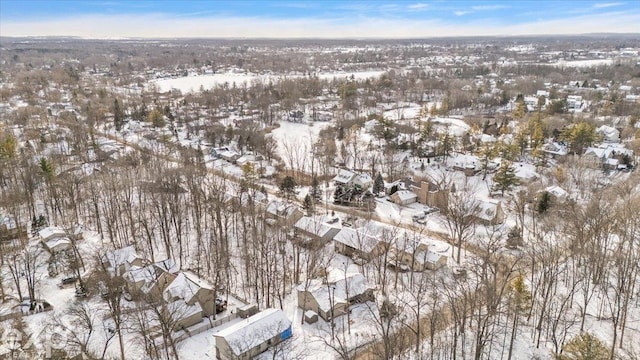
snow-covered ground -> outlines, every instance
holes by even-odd
[[[207,89],[226,84],[230,87],[234,87],[252,86],[254,82],[259,81],[266,83],[276,81],[287,78],[293,78],[302,77],[299,75],[268,75],[245,73],[230,73],[225,73],[200,75],[172,78],[158,79],[150,81],[148,85],[156,86],[159,91],[166,92],[174,89],[179,90],[183,93],[192,92],[198,92],[201,88]],[[385,73],[385,71],[380,70],[376,71],[336,72],[320,73],[316,75],[322,80],[347,79],[363,80],[369,78],[375,78]]]

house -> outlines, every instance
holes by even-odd
[[[562,188],[558,186],[550,186],[546,188],[543,190],[547,192],[554,198],[560,201],[565,201],[568,197],[569,193]]]
[[[341,185],[348,185],[352,184],[353,181],[356,175],[356,174],[348,170],[341,169],[339,172],[333,179],[333,180],[336,185],[336,186]]]
[[[250,317],[232,325],[220,331],[214,335],[216,347],[216,359],[220,360],[243,359],[251,359],[265,351],[270,347],[290,338],[292,335],[291,322],[281,310],[277,309],[267,309]]]
[[[453,158],[450,161],[454,170],[463,171],[466,176],[472,176],[481,171],[481,163],[478,157],[473,155],[458,155]]]
[[[366,173],[362,173],[358,174],[348,170],[342,169],[333,179],[336,186],[357,186],[361,188],[359,189],[365,190],[369,189],[373,185],[373,180],[370,175]]]
[[[333,317],[346,314],[352,304],[365,302],[374,300],[373,287],[368,284],[365,277],[359,272],[347,272],[337,269],[332,269],[327,276],[326,281],[315,279],[305,288],[304,284],[298,287],[298,306],[303,310],[316,312],[323,319],[328,322]]]
[[[486,200],[479,200],[477,210],[473,215],[476,219],[478,221],[484,224],[491,225],[495,225],[503,223],[505,219],[505,215],[500,201]]]
[[[447,245],[439,249],[435,244],[431,246],[421,238],[408,236],[406,232],[390,245],[389,258],[388,265],[398,268],[405,268],[413,271],[436,270],[447,265],[447,256],[445,255],[449,250],[449,246]]]
[[[7,241],[21,237],[27,237],[27,229],[26,225],[19,225],[15,220],[13,216],[9,215],[0,216],[0,241]]]
[[[615,143],[620,141],[620,131],[617,129],[613,127],[605,125],[602,125],[596,129],[596,133],[602,136],[604,142],[610,142]]]
[[[634,154],[633,150],[626,148],[622,143],[604,143],[597,147],[591,147],[587,148],[583,157],[588,165],[594,168],[600,168],[615,169],[614,165],[615,161],[608,161],[608,159],[617,159],[618,163],[617,166],[624,165],[633,165],[633,160]]]
[[[188,328],[202,321],[203,317],[203,312],[199,303],[188,304],[187,302],[182,299],[178,299],[174,301],[167,303],[162,310],[164,314],[173,324],[173,330],[177,331]]]
[[[442,189],[433,183],[429,181],[421,181],[419,188],[414,187],[414,191],[416,192],[417,196],[417,200],[422,204],[441,209],[446,209],[448,206],[449,189]]]
[[[198,303],[202,309],[204,317],[216,314],[215,294],[215,290],[213,286],[190,271],[182,271],[175,278],[163,291],[163,298],[168,302],[173,302],[179,299],[184,300],[188,306]]]
[[[60,228],[56,227],[47,227],[39,231],[39,235],[43,248],[52,254],[58,254],[66,251],[72,248],[72,244],[70,239],[69,239],[66,231]]]
[[[369,174],[365,173],[359,173],[361,174],[357,174],[353,180],[353,184],[360,187],[362,190],[366,190],[370,188],[371,187],[373,183],[373,179],[372,178]]]
[[[166,259],[149,265],[144,267],[133,266],[122,275],[127,284],[130,293],[146,295],[153,299],[160,299],[162,291],[174,280],[178,273],[179,269],[174,260],[170,259]]]
[[[321,219],[323,218],[315,217],[315,218],[304,216],[294,224],[294,236],[298,237],[302,242],[312,248],[319,248],[323,246],[333,239],[340,229],[332,226]]]
[[[567,146],[565,144],[556,142],[550,142],[545,144],[544,144],[542,148],[543,152],[548,154],[553,158],[555,159],[563,157],[567,155],[569,151]]]
[[[418,197],[413,191],[407,190],[400,190],[393,193],[390,197],[392,202],[399,205],[408,205],[416,202]]]
[[[383,252],[386,248],[388,244],[383,241],[380,241],[375,237],[353,229],[348,227],[343,227],[334,237],[333,239],[335,247],[335,251],[343,255],[361,259],[365,261],[369,261],[375,256]]]
[[[123,248],[113,250],[102,255],[101,260],[103,267],[109,271],[113,272],[116,275],[121,275],[134,266],[143,267],[147,262],[147,260],[137,254],[135,248],[132,246],[128,246]]]
[[[299,208],[296,204],[291,203],[277,200],[273,200],[268,203],[265,210],[267,218],[273,220],[276,224],[291,226],[304,216],[304,214]]]

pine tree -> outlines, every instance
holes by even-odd
[[[115,99],[114,102],[113,112],[114,114],[114,124],[117,131],[120,131],[124,122],[124,116],[123,112],[120,107],[119,103],[117,99]]]
[[[582,154],[587,146],[591,146],[596,139],[595,129],[593,125],[585,122],[581,122],[576,125],[566,128],[562,135],[563,139],[569,142],[570,147],[574,154]]]
[[[609,350],[603,342],[593,335],[589,333],[584,333],[575,337],[567,343],[563,349],[563,353],[557,357],[561,360],[606,360],[610,359],[611,355]]]
[[[288,175],[283,180],[280,185],[280,190],[286,197],[288,199],[293,195],[295,188],[297,185],[293,177]]]
[[[312,180],[311,190],[310,188],[310,190],[312,199],[317,201],[321,200],[321,193],[319,187],[319,183],[316,176],[314,176]]]
[[[307,214],[307,216],[311,216],[313,213],[314,207],[314,203],[310,194],[307,194],[304,199],[303,206],[303,207]]]
[[[372,192],[376,195],[380,194],[384,189],[384,181],[380,173],[378,173],[375,178],[372,190]]]
[[[504,195],[504,191],[508,191],[519,184],[519,181],[515,174],[515,170],[510,162],[503,159],[500,167],[497,173],[493,176],[494,184],[494,190],[501,191],[501,195]]]
[[[539,214],[543,214],[544,213],[550,208],[551,204],[551,196],[549,192],[548,191],[544,191],[541,195],[536,206],[536,210]]]

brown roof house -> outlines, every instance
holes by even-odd
[[[414,187],[413,191],[416,193],[418,202],[433,207],[441,209],[447,209],[448,203],[449,189],[439,187],[435,184],[429,181],[421,181],[419,187]]]
[[[369,285],[365,277],[360,272],[345,272],[336,268],[329,271],[326,281],[318,279],[312,280],[311,284],[305,289],[304,283],[298,287],[298,306],[303,310],[316,312],[323,320],[328,321],[333,317],[346,314],[352,304],[365,302],[374,300],[373,287]]]
[[[216,350],[216,359],[221,360],[251,359],[267,350],[268,348],[288,339],[292,336],[291,322],[286,316],[282,310],[269,308],[248,318],[234,324],[214,334]]]

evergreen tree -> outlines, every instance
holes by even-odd
[[[380,173],[378,173],[375,178],[372,190],[372,192],[376,195],[380,194],[383,190],[384,192],[384,181]]]
[[[515,174],[515,170],[510,162],[503,159],[501,165],[499,169],[493,178],[494,182],[494,190],[501,191],[501,195],[504,195],[504,192],[509,190],[515,186],[519,185],[519,181]]]
[[[115,99],[114,102],[113,112],[114,114],[114,124],[117,131],[120,131],[124,122],[124,114],[121,108],[117,99]]]
[[[574,154],[582,154],[586,148],[586,147],[591,146],[596,139],[595,129],[593,125],[590,124],[583,121],[573,126],[567,128],[563,131],[562,138],[569,143],[570,148]]]
[[[567,343],[563,349],[563,353],[559,357],[560,360],[606,360],[610,359],[611,355],[609,350],[603,342],[593,335],[589,333],[584,333],[575,337]]]
[[[280,185],[280,190],[286,197],[288,199],[294,194],[295,188],[297,185],[293,177],[288,175],[283,180]]]
[[[312,180],[312,183],[310,191],[311,191],[311,195],[312,199],[317,201],[321,200],[321,193],[319,187],[319,183],[316,176],[314,176]]]
[[[303,207],[307,214],[307,216],[311,216],[313,213],[314,207],[314,203],[310,194],[307,194],[304,199],[303,206]]]
[[[551,204],[551,196],[549,192],[545,191],[541,194],[541,195],[536,206],[536,210],[539,214],[543,214],[544,213],[550,208]]]
[[[165,126],[164,115],[159,111],[154,109],[154,110],[149,113],[148,116],[148,121],[152,123],[153,126],[158,128],[163,127]]]

